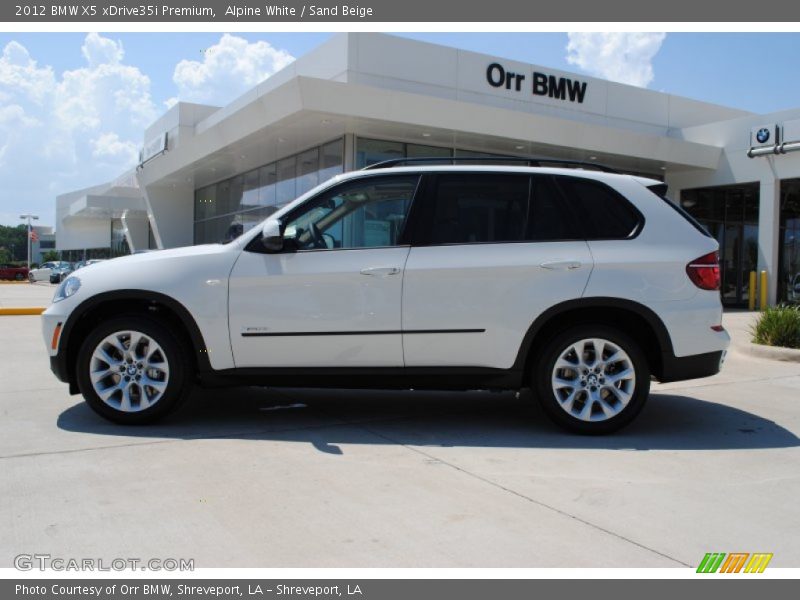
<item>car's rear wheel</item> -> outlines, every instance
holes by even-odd
[[[650,373],[647,361],[639,345],[627,335],[613,328],[604,326],[585,325],[572,328],[551,339],[545,346],[533,374],[538,398],[547,415],[559,425],[571,431],[584,434],[603,434],[615,431],[630,423],[642,409],[649,395]]]
[[[24,275],[21,273],[16,273],[15,276],[15,280],[18,281],[23,281],[24,279]]]
[[[185,400],[191,389],[193,367],[187,357],[191,356],[180,337],[176,336],[168,326],[151,318],[135,315],[116,318],[104,322],[89,334],[80,349],[76,365],[78,386],[86,401],[93,410],[105,418],[121,424],[141,424],[154,422],[175,409]]]

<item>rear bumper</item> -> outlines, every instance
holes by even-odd
[[[663,354],[661,375],[658,381],[665,382],[679,381],[713,376],[719,372],[724,361],[727,351],[721,350],[719,351],[681,357],[676,357],[670,353]]]

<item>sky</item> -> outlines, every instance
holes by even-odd
[[[329,38],[331,33],[95,33],[0,33],[0,225],[20,224],[19,214],[31,212],[40,215],[39,225],[55,225],[55,195],[109,181],[134,165],[145,127],[178,100],[224,105]],[[800,77],[796,77],[800,33],[619,33],[410,33],[397,35],[563,70],[585,74],[765,114],[800,106]]]

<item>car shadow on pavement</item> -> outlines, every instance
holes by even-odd
[[[324,453],[342,454],[341,444],[383,444],[450,447],[567,448],[622,450],[672,450],[778,448],[799,446],[800,440],[796,435],[772,421],[733,407],[686,396],[661,393],[652,394],[645,408],[634,423],[617,434],[597,437],[569,434],[552,425],[529,394],[518,398],[512,393],[472,392],[450,392],[228,388],[217,390],[196,390],[183,408],[157,424],[144,426],[121,426],[105,421],[81,402],[61,412],[57,424],[62,430],[128,438],[281,440],[308,443]]]

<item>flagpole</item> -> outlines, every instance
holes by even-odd
[[[32,226],[31,221],[39,219],[38,215],[34,215],[29,213],[29,214],[20,215],[20,219],[27,220],[27,268],[30,273],[31,263],[32,240],[31,238]]]

